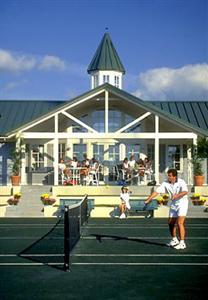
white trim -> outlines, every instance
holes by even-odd
[[[58,185],[58,162],[59,164],[58,157],[58,149],[59,145],[58,130],[58,115],[55,115],[55,137],[53,143],[54,147],[53,151],[54,161],[54,185]]]
[[[154,157],[155,163],[155,179],[158,184],[159,182],[159,143],[160,145],[159,140],[159,135],[160,137],[159,130],[159,118],[156,114],[155,117],[155,159]]]
[[[150,115],[152,114],[149,112],[148,112],[144,114],[133,121],[127,125],[126,125],[115,132],[116,133],[120,133],[129,128],[140,121],[146,118]]]
[[[17,130],[21,133],[28,129],[33,127],[49,119],[54,117],[57,114],[61,113],[66,110],[68,110],[68,109],[76,106],[88,100],[89,99],[94,97],[104,92],[106,90],[104,89],[103,89],[99,91],[86,97],[85,98],[78,101],[76,103],[70,104],[63,108],[55,112],[48,116],[44,117],[25,127],[24,126],[21,130]],[[9,135],[8,138],[10,138],[16,135],[17,131],[16,130],[15,132]]]
[[[105,91],[105,133],[108,133],[109,129],[108,127],[109,123],[109,95],[108,91]]]
[[[98,132],[91,127],[86,124],[70,114],[64,111],[60,112],[67,117],[74,121],[85,128],[92,132],[96,133]]]
[[[115,132],[111,133],[101,133],[97,132],[93,133],[77,133],[63,132],[59,132],[58,135],[59,138],[75,138],[80,139],[78,138],[95,139],[99,138],[102,139],[151,139],[155,139],[155,132],[126,133],[117,133],[115,136]],[[159,139],[180,139],[184,140],[184,136],[186,136],[186,140],[191,139],[196,135],[192,133],[186,133],[182,132],[178,133],[166,132],[168,133],[159,133],[157,134]],[[55,136],[55,134],[51,132],[23,132],[22,135],[25,139],[53,139]]]

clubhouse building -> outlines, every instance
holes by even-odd
[[[13,163],[11,156],[12,149],[19,148],[21,152],[21,185],[33,185],[37,184],[50,185],[61,185],[58,166],[60,158],[71,158],[75,156],[81,161],[85,152],[89,158],[95,157],[100,163],[102,175],[102,182],[108,183],[116,165],[122,162],[125,157],[129,158],[132,154],[143,159],[147,156],[152,162],[155,180],[159,183],[164,179],[168,168],[176,168],[180,175],[189,185],[193,184],[193,169],[191,161],[192,155],[191,146],[196,143],[198,137],[208,137],[208,101],[144,101],[127,92],[122,89],[122,82],[125,70],[110,37],[109,33],[105,33],[87,70],[91,80],[91,88],[83,94],[66,101],[18,101],[0,100],[0,185],[11,185],[10,177]],[[207,185],[207,160],[204,160],[203,165],[205,181]]]

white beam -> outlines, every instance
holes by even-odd
[[[120,133],[134,125],[144,119],[150,115],[152,114],[149,112],[146,113],[136,119],[130,123],[121,128],[114,133]]]
[[[90,131],[95,133],[98,132],[91,127],[86,124],[70,114],[64,111],[60,112],[77,123]]]
[[[97,133],[99,132],[93,133],[82,133],[84,132],[78,133],[64,132],[60,132],[56,134],[59,139],[70,138],[74,138],[81,139],[79,138],[92,139],[96,139],[98,138],[107,139],[155,139],[155,132],[139,133]],[[188,139],[193,139],[195,135],[196,134],[190,133],[173,133],[167,132],[169,133],[157,133],[159,139],[179,139],[183,140]],[[54,139],[55,137],[55,133],[51,132],[22,132],[22,137],[29,139]]]
[[[18,131],[21,132],[22,132],[39,124],[49,119],[54,117],[56,114],[61,113],[64,111],[81,104],[82,103],[92,98],[97,96],[105,91],[104,89],[101,90],[84,98],[80,100],[75,102],[75,103],[67,105],[64,109],[60,110],[58,110],[54,113],[46,116],[47,117],[42,117],[38,120]],[[16,135],[16,132],[8,136],[8,138],[10,138]]]
[[[54,158],[54,185],[58,185],[58,147],[59,143],[58,134],[58,115],[55,115],[55,136],[53,144],[54,146],[54,152],[53,150]]]
[[[159,182],[159,117],[155,115],[155,179],[158,184]],[[169,136],[168,137],[169,139]]]
[[[108,127],[109,123],[109,95],[108,91],[105,91],[105,133],[108,133],[109,129]]]

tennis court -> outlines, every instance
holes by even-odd
[[[206,299],[208,290],[207,284],[208,264],[208,219],[187,219],[187,249],[179,251],[165,246],[165,243],[169,240],[169,236],[166,219],[129,218],[124,220],[116,219],[89,219],[88,223],[82,228],[81,238],[74,248],[70,257],[70,272],[64,272],[62,268],[63,264],[63,234],[64,228],[62,219],[0,219],[0,272],[1,276],[0,285],[1,299],[56,299],[61,297],[65,299],[171,299],[175,296],[179,299]]]

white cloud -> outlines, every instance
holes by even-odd
[[[208,100],[208,64],[197,64],[195,65],[187,65],[183,67],[177,69],[165,68],[160,68],[149,70],[139,75],[139,81],[138,88],[134,94],[138,97],[142,99],[151,100],[175,100],[173,101],[182,100]]]
[[[27,84],[27,80],[25,79],[21,79],[23,80],[8,82],[10,83],[4,84],[6,85],[2,87],[2,90],[8,92],[9,92],[17,88],[18,87],[22,86],[26,84]]]
[[[42,70],[49,70],[56,69],[62,71],[64,71],[66,69],[66,65],[65,62],[58,57],[56,56],[55,56],[48,55],[44,56],[39,66],[39,69]]]
[[[34,58],[27,56],[23,55],[19,55],[11,53],[11,52],[6,50],[0,49],[0,71],[18,72],[22,71],[26,71],[30,70],[34,68],[36,64],[36,60]]]

